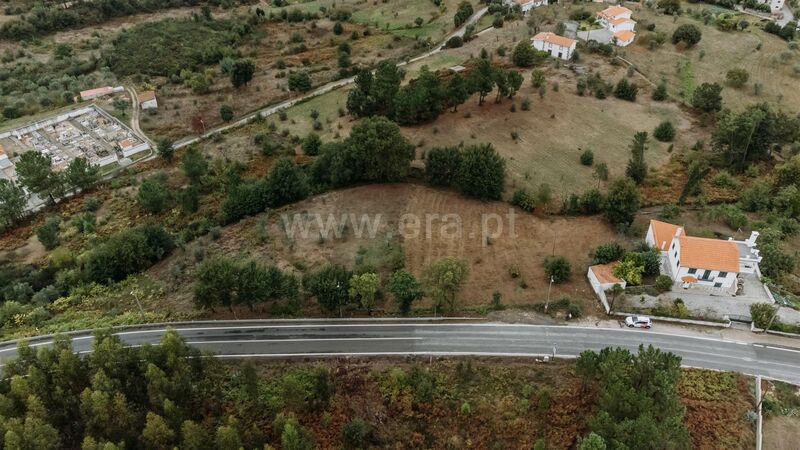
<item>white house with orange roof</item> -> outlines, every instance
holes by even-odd
[[[632,14],[631,10],[622,6],[613,6],[596,13],[596,22],[601,26],[611,32],[613,36],[612,43],[619,46],[626,46],[633,42],[635,35],[634,30],[637,22],[631,18]]]
[[[737,288],[737,280],[740,274],[750,274],[758,272],[758,265],[762,259],[756,247],[756,243],[759,233],[754,230],[749,238],[743,241],[713,239],[687,236],[683,227],[651,219],[645,240],[650,245],[661,250],[663,266],[667,269],[667,274],[677,283],[683,284],[685,287],[696,286],[719,289],[735,293]]]
[[[535,49],[548,52],[551,56],[566,60],[571,59],[576,47],[576,41],[556,34],[551,32],[540,32],[532,38],[532,45]]]

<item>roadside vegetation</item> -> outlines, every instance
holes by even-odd
[[[742,448],[753,443],[744,414],[752,398],[741,388],[745,379],[738,374],[679,369],[679,357],[650,348],[640,348],[637,355],[621,349],[606,349],[599,353],[583,352],[576,362],[529,363],[517,360],[445,359],[403,362],[395,360],[301,363],[222,363],[189,347],[173,330],[155,346],[124,347],[119,338],[105,332],[97,333],[92,352],[83,357],[73,354],[68,338],[58,338],[53,348],[20,346],[20,358],[6,364],[0,394],[3,404],[0,441],[5,447],[38,448],[195,448],[230,449],[278,446],[285,449],[362,448],[377,445],[425,446],[439,448],[466,442],[479,446],[594,449],[649,441],[655,436],[682,448]],[[708,426],[725,427],[719,434],[708,432]]]

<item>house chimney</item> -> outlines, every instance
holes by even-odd
[[[744,241],[749,248],[751,248],[755,247],[756,243],[756,241],[759,235],[759,231],[752,231],[750,237]]]

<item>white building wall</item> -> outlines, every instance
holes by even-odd
[[[141,104],[141,108],[145,110],[148,109],[156,109],[158,106],[157,101],[156,99],[153,99],[146,101]]]
[[[635,26],[636,22],[631,21],[627,21],[616,25],[610,24],[609,29],[611,31],[615,33],[621,31],[634,31]]]
[[[534,48],[541,51],[547,51],[552,57],[559,58],[565,60],[569,60],[572,56],[575,49],[575,43],[570,47],[565,47],[560,45],[554,44],[541,40],[534,40],[533,43]]]
[[[681,266],[678,270],[675,281],[680,282],[682,277],[687,275],[696,277],[698,280],[696,284],[700,286],[713,287],[725,289],[731,288],[735,284],[737,277],[736,273],[698,268],[690,268]],[[693,274],[691,269],[695,269]]]

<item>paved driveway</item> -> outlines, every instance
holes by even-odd
[[[613,37],[613,33],[606,29],[594,29],[596,30],[577,31],[577,36],[578,38],[586,41],[593,40],[603,44],[611,44]]]
[[[749,320],[750,316],[749,308],[752,303],[772,303],[761,283],[755,275],[743,276],[744,285],[742,292],[736,297],[723,292],[718,292],[701,288],[690,288],[684,289],[677,285],[669,292],[656,297],[645,295],[642,302],[640,296],[629,296],[628,304],[635,307],[654,307],[660,305],[670,307],[675,299],[681,299],[688,310],[694,315],[713,319],[722,320],[727,316],[735,319],[740,318]]]

